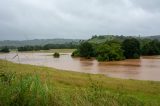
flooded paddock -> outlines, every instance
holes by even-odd
[[[141,57],[141,59],[131,59],[122,61],[108,62],[98,62],[94,59],[86,60],[88,59],[78,58],[72,58],[70,53],[60,55],[60,58],[54,58],[51,53],[19,53],[19,58],[17,57],[14,58],[15,55],[16,57],[16,53],[9,53],[7,54],[0,54],[0,59],[5,59],[14,62],[19,63],[36,65],[43,66],[52,67],[58,69],[68,70],[72,71],[89,73],[96,74],[103,74],[110,77],[122,78],[129,79],[148,80],[160,81],[160,56],[149,56]]]

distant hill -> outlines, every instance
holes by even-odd
[[[156,35],[152,36],[145,37],[151,39],[155,39],[160,40],[160,35]]]
[[[33,40],[25,40],[21,41],[11,40],[0,41],[0,47],[5,46],[13,46],[17,47],[22,46],[29,45],[33,46],[38,45],[43,46],[47,44],[58,44],[73,43],[79,43],[79,41],[83,40],[81,39],[35,39]],[[106,41],[113,40],[123,41],[124,40],[131,37],[140,38],[137,36],[124,36],[120,35],[122,36],[114,35],[102,35],[96,36],[97,35],[91,37],[93,38],[87,40],[90,42],[93,43],[102,43]],[[160,40],[160,35],[157,35],[153,36],[141,37],[142,39],[146,38],[151,39],[156,39]]]
[[[0,41],[0,47],[5,46],[16,46],[16,47],[28,45],[34,46],[35,45],[39,45],[43,46],[47,44],[58,44],[73,43],[77,43],[81,40],[79,39],[36,39],[32,40],[26,40],[20,41],[16,40],[18,41],[12,40],[14,41],[10,40]]]
[[[124,40],[128,38],[132,38],[130,37],[134,38],[132,37],[137,38],[138,38],[139,40],[139,36],[126,36],[120,35],[122,36],[116,35],[103,35],[95,36],[97,35],[93,36],[92,37],[92,38],[88,40],[90,43],[102,43],[106,41],[113,40],[123,41]],[[146,38],[149,39],[155,39],[160,40],[160,35],[156,35],[154,36],[150,36],[140,37],[142,39]]]
[[[114,35],[102,35],[98,36],[92,36],[92,38],[88,40],[90,43],[102,43],[106,41],[115,40],[122,41],[126,39],[132,37],[130,36],[124,36],[120,35],[122,36]]]

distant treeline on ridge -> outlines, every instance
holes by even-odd
[[[78,45],[76,44],[70,43],[66,43],[68,44],[47,44],[43,46],[28,46],[18,47],[17,50],[20,51],[32,51],[43,50],[56,49],[73,49],[77,48]]]
[[[33,46],[29,45],[17,47],[12,46],[8,46],[0,47],[0,52],[7,53],[11,50],[9,49],[15,49],[16,51],[16,49],[21,52],[26,51],[36,51],[43,50],[58,49],[76,49],[78,47],[78,43],[67,43],[65,44],[47,44],[43,46],[37,45]]]
[[[42,45],[38,45],[32,46],[28,45],[19,47],[10,46],[10,47],[5,46],[0,48],[0,52],[9,52],[9,49],[16,49],[21,52],[24,51],[35,51],[40,50],[59,49],[77,49],[72,54],[73,57],[82,57],[89,58],[93,57],[100,61],[114,61],[126,59],[133,59],[140,58],[141,55],[148,55],[146,56],[155,55],[160,55],[160,40],[158,40],[158,37],[160,37],[160,36],[149,37],[144,37],[136,36],[138,37],[132,36],[116,36],[110,35],[104,36],[100,36],[94,35],[96,36],[92,36],[92,38],[87,40],[81,40],[78,42],[73,42],[61,44],[47,44],[43,46]]]

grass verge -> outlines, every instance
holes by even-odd
[[[53,106],[51,105],[58,106],[84,106],[82,105],[89,106],[160,106],[160,82],[152,81],[148,81],[128,80],[113,78],[106,77],[102,75],[98,75],[86,74],[55,69],[46,67],[42,67],[30,65],[18,64],[2,60],[0,60],[0,106],[10,106],[8,105],[16,106],[33,106],[37,105],[42,106]]]

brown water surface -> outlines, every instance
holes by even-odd
[[[109,62],[98,62],[94,59],[86,60],[88,59],[78,58],[72,58],[70,53],[66,54],[61,54],[60,58],[53,58],[51,53],[19,53],[19,57],[13,58],[16,54],[17,53],[10,53],[8,54],[0,54],[0,59],[5,59],[14,62],[19,63],[36,65],[45,66],[51,67],[59,69],[68,70],[79,72],[91,73],[96,74],[103,74],[107,76],[121,78],[130,79],[147,80],[151,80],[160,81],[160,56],[149,56],[141,57],[141,59],[133,59],[121,61]]]

